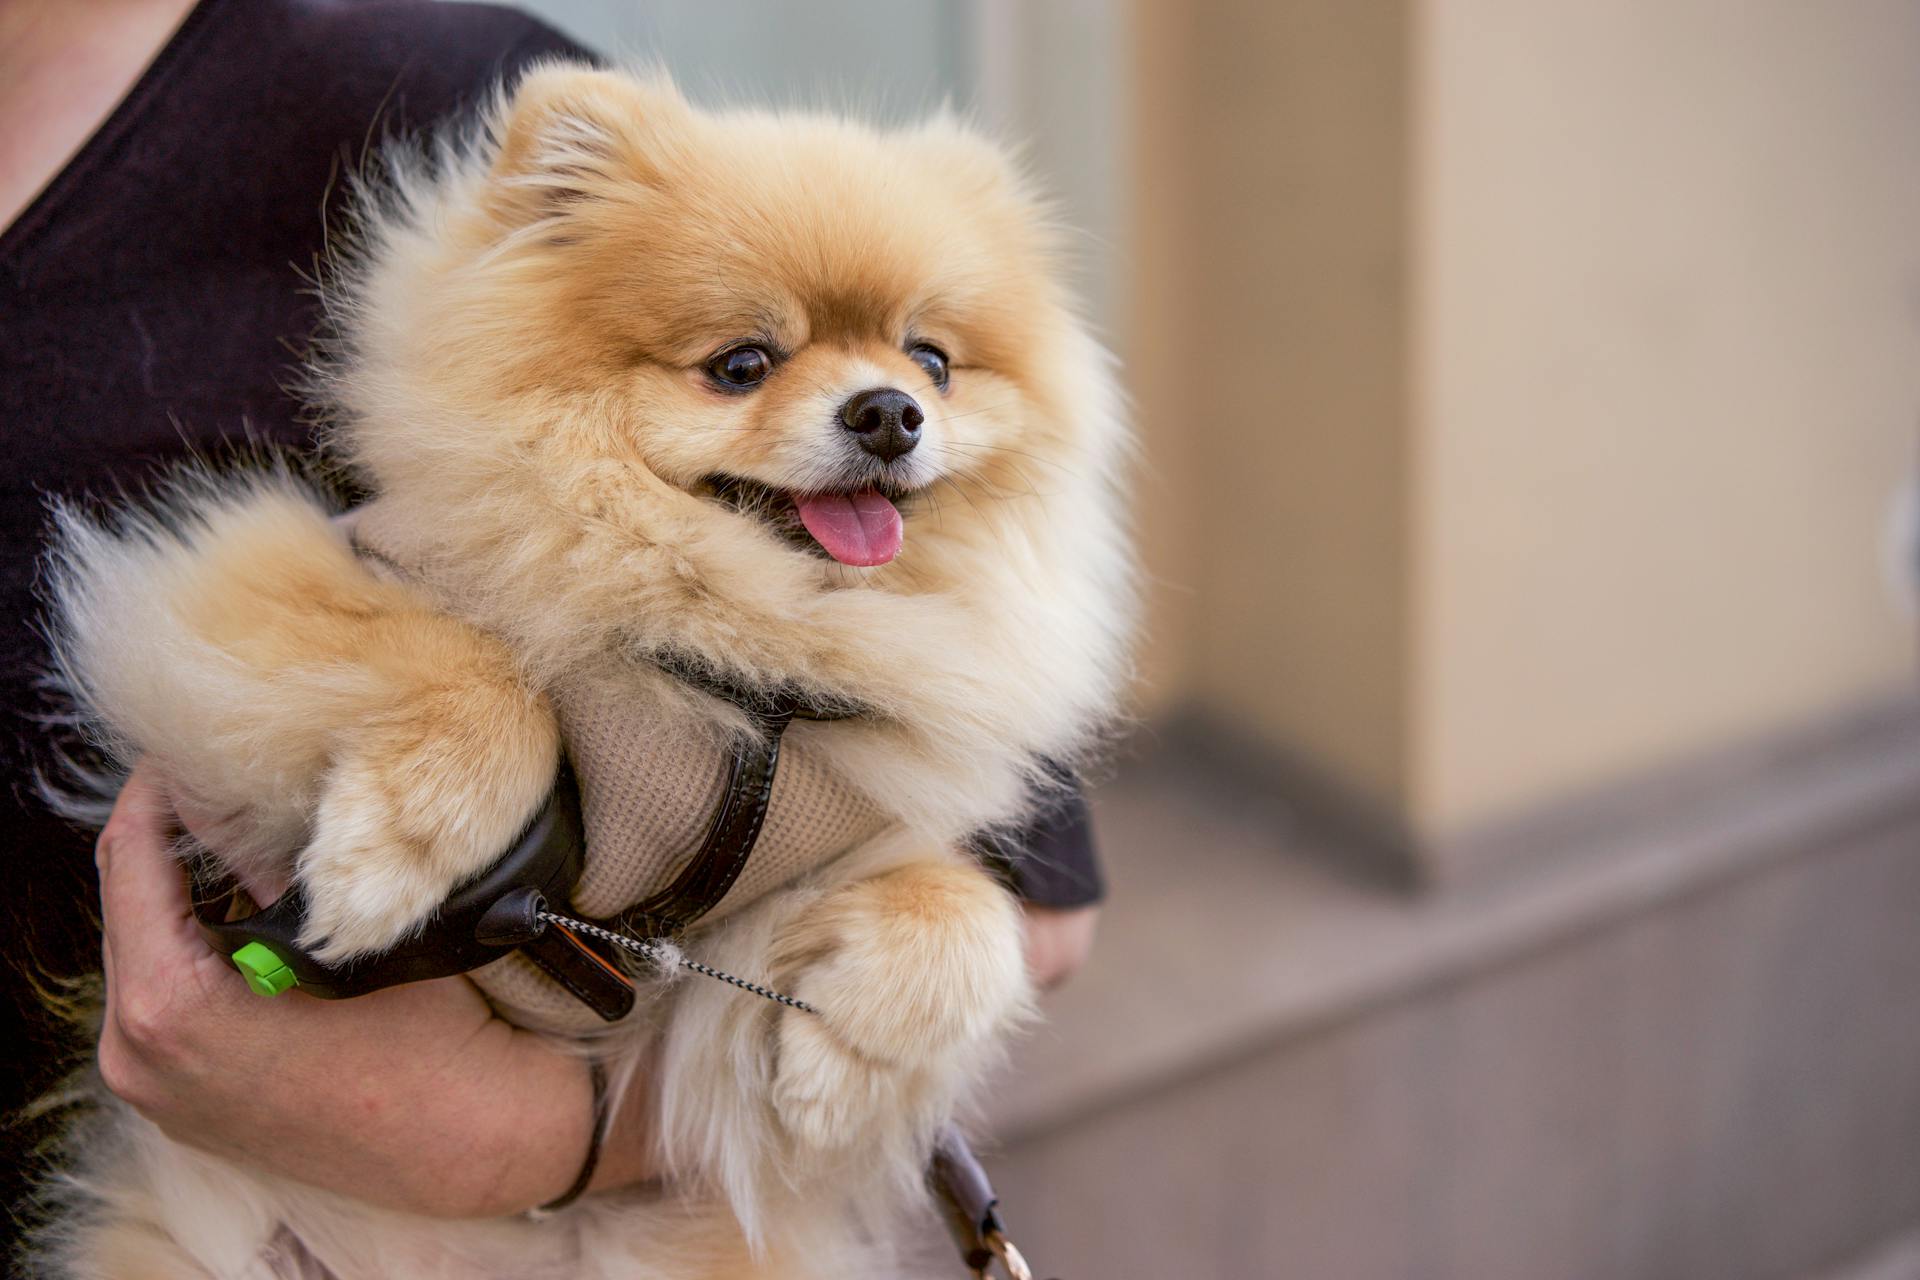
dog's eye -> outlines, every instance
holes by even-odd
[[[717,382],[729,388],[744,389],[753,387],[765,380],[773,370],[774,362],[773,356],[766,348],[755,345],[744,345],[731,348],[714,357],[706,366],[708,374]]]
[[[949,381],[949,362],[946,354],[930,344],[921,343],[911,347],[907,353],[926,373],[938,390],[945,391]]]

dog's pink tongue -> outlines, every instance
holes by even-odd
[[[898,554],[903,542],[903,522],[898,510],[888,498],[873,489],[850,495],[796,496],[795,502],[805,528],[835,560],[849,565],[874,566],[888,563]]]

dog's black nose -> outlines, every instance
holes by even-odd
[[[924,413],[912,397],[895,388],[872,388],[853,395],[842,407],[840,417],[845,428],[856,435],[862,448],[869,453],[889,462],[913,450],[919,442]]]

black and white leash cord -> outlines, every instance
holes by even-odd
[[[545,922],[596,937],[658,962],[663,949],[658,942],[635,938],[591,923],[555,913],[543,908],[536,914]],[[818,1010],[809,1004],[680,955],[674,957],[680,966],[700,974],[729,984],[779,1004],[809,1013],[818,1014]]]

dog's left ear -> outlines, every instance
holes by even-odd
[[[1018,149],[999,143],[947,104],[910,131],[920,147],[940,156],[942,167],[950,179],[977,192],[1010,196],[1029,203],[1040,203]]]
[[[564,62],[534,68],[517,85],[498,115],[499,148],[490,173],[498,211],[516,222],[563,214],[578,202],[592,200],[625,183],[657,184],[672,161],[679,130],[692,116],[686,101],[664,74],[646,79]]]

